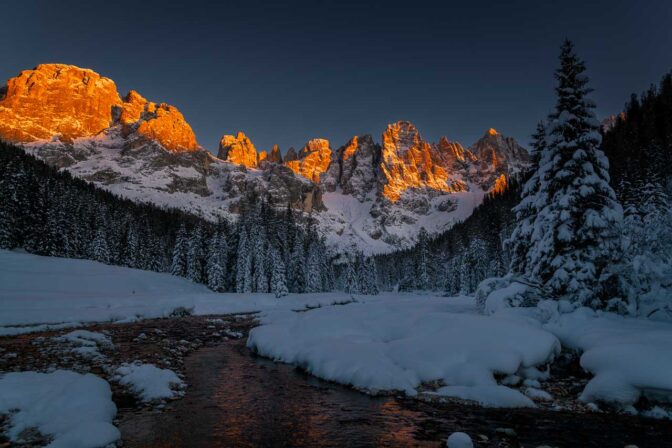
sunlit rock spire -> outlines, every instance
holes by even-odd
[[[230,135],[224,135],[221,139],[219,145],[218,158],[228,161],[235,164],[242,165],[248,168],[256,168],[258,165],[258,155],[254,146],[248,137],[242,132],[238,132],[236,136]]]

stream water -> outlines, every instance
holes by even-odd
[[[243,340],[198,350],[187,358],[185,367],[190,389],[183,399],[170,403],[170,409],[165,412],[120,410],[120,426],[125,447],[295,447],[444,446],[448,435],[455,431],[464,431],[473,436],[476,447],[536,447],[542,445],[558,447],[622,447],[635,443],[639,448],[672,446],[672,423],[617,415],[593,414],[584,415],[536,410],[498,410],[452,404],[432,404],[394,396],[372,397],[339,385],[319,380],[297,369],[256,357],[245,348]],[[496,428],[512,428],[517,436],[507,436]]]

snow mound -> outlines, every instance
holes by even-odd
[[[553,399],[552,395],[545,391],[534,387],[527,387],[524,391],[525,395],[533,399],[544,401],[552,401]]]
[[[637,402],[641,396],[660,401],[672,402],[672,326],[668,323],[620,316],[610,313],[602,313],[582,308],[570,314],[561,315],[543,327],[552,332],[562,341],[563,345],[583,351],[580,361],[582,367],[594,374],[594,378],[587,384],[580,398],[586,402],[605,402],[628,406]]]
[[[469,435],[463,432],[453,432],[448,438],[446,444],[447,448],[473,448],[474,446],[472,440]]]
[[[112,423],[117,410],[111,399],[112,394],[108,382],[92,374],[80,374],[70,371],[58,370],[52,373],[24,372],[7,373],[0,378],[0,413],[10,414],[8,437],[15,442],[21,432],[29,428],[36,428],[40,433],[53,437],[49,448],[85,448],[102,447],[114,442],[120,438],[120,433]]]
[[[516,374],[519,370],[548,363],[560,349],[559,342],[553,335],[524,320],[511,320],[456,312],[445,301],[427,298],[422,301],[388,301],[380,300],[319,309],[308,312],[268,316],[263,325],[250,331],[248,346],[263,356],[300,366],[319,377],[375,392],[398,390],[414,396],[420,383],[441,380],[446,386],[439,393],[477,401],[493,406],[534,406],[532,401],[519,392],[497,384],[494,374]]]
[[[109,336],[102,333],[87,331],[89,330],[75,330],[59,337],[53,338],[56,342],[63,342],[71,346],[71,351],[85,358],[98,359],[102,359],[106,357],[99,352],[99,349],[109,349],[113,348],[112,340]]]
[[[145,402],[156,400],[175,398],[183,394],[182,390],[186,385],[177,375],[174,371],[167,369],[161,369],[152,364],[132,363],[134,364],[124,364],[116,369],[114,379],[123,385],[128,387]]]

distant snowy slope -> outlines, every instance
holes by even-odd
[[[168,316],[177,309],[185,309],[195,314],[219,314],[252,312],[279,309],[302,309],[350,300],[350,296],[342,293],[330,293],[315,295],[292,294],[278,301],[272,294],[230,294],[214,293],[202,285],[172,275],[108,265],[92,261],[40,256],[0,249],[0,335],[10,335],[33,331],[76,326],[82,323],[109,321],[124,321]]]
[[[60,297],[74,299],[82,297],[117,297],[134,295],[143,296],[210,292],[204,285],[194,283],[183,278],[161,273],[108,265],[86,260],[37,256],[30,254],[1,250],[0,258],[0,299],[20,298],[37,299],[43,298],[56,299]]]
[[[3,311],[0,315],[0,325],[11,325],[70,322],[74,320],[85,322],[130,318],[135,316],[160,317],[169,314],[179,306],[190,306],[189,296],[210,292],[205,286],[171,275],[107,265],[86,260],[45,257],[1,250],[0,255],[0,307]]]

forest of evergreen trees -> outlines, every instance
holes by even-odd
[[[592,103],[583,97],[591,90],[584,86],[588,79],[579,75],[585,68],[573,53],[571,42],[563,46],[562,64],[556,75],[559,83],[557,112],[540,123],[532,137],[532,168],[521,179],[513,180],[506,191],[496,196],[488,196],[469,218],[438,236],[429,238],[424,230],[413,248],[376,257],[378,280],[382,289],[398,288],[403,290],[428,289],[444,291],[448,294],[474,293],[482,280],[512,272],[522,277],[537,268],[538,282],[547,282],[544,291],[551,296],[567,293],[568,277],[563,280],[545,277],[544,270],[560,263],[564,266],[572,266],[575,255],[566,262],[533,258],[542,254],[531,250],[535,238],[554,238],[548,241],[549,254],[568,254],[591,250],[591,258],[600,265],[592,266],[590,260],[575,264],[578,278],[588,280],[586,272],[592,272],[605,302],[598,306],[607,306],[632,313],[645,309],[658,311],[672,303],[672,219],[670,196],[672,189],[672,74],[665,75],[658,87],[652,87],[639,97],[634,95],[611,129],[606,129],[601,145],[596,123],[591,114]],[[558,224],[558,228],[535,234],[529,233],[550,226],[553,218],[537,218],[542,214],[548,214],[556,205],[559,209],[547,216],[566,216],[573,224]],[[594,174],[606,166],[594,148],[599,148],[609,157],[610,188]],[[593,223],[577,220],[586,213],[604,217],[620,216],[613,224],[605,225],[603,218],[595,218]],[[568,169],[577,171],[566,179],[581,187],[572,192],[572,184],[559,181]],[[608,197],[614,190],[623,210],[622,222],[618,204]],[[563,229],[579,232],[563,243]],[[589,296],[596,287],[592,284],[582,291]],[[596,254],[607,247],[610,252],[600,259]],[[554,205],[549,198],[568,198]],[[565,212],[561,210],[565,203],[574,205]],[[607,204],[615,212],[601,211]],[[564,171],[553,164],[565,163]],[[587,195],[595,194],[595,199],[587,200]],[[585,158],[581,165],[571,165]]]
[[[666,74],[658,86],[651,86],[649,90],[639,96],[633,94],[623,113],[619,114],[612,128],[604,135],[602,147],[610,162],[610,174],[612,182],[626,211],[630,202],[640,202],[643,190],[652,186],[664,186],[672,177],[672,74]]]
[[[623,209],[623,219],[618,218],[617,233],[609,232],[610,243],[621,247],[609,249],[622,255],[617,263],[612,255],[599,262],[601,275],[616,278],[617,285],[611,285],[610,297],[620,296],[623,308],[655,294],[656,300],[672,291],[672,216],[670,210],[672,170],[672,75],[666,75],[658,87],[653,87],[639,97],[634,94],[613,126],[600,139],[585,93],[590,91],[575,73],[583,64],[569,53],[557,78],[571,86],[559,88],[558,112],[539,124],[532,141],[532,168],[518,179],[510,178],[507,190],[487,197],[469,218],[442,234],[431,237],[421,228],[417,244],[413,248],[368,258],[359,253],[349,254],[345,262],[335,267],[324,242],[310,220],[288,209],[281,211],[273,210],[264,198],[252,196],[241,199],[241,218],[234,224],[226,222],[213,223],[187,213],[123,199],[51,167],[14,146],[0,143],[0,248],[20,248],[39,255],[92,259],[104,263],[170,273],[207,285],[214,291],[271,292],[281,296],[291,293],[330,291],[337,288],[356,294],[377,294],[379,290],[435,290],[450,294],[473,293],[484,279],[502,276],[508,272],[523,275],[552,261],[530,258],[532,239],[550,236],[531,233],[541,209],[548,204],[548,191],[540,196],[540,188],[560,191],[568,186],[556,181],[550,165],[551,156],[570,165],[583,157],[599,171],[607,169],[599,148],[609,157],[610,187],[606,183],[606,175],[595,176],[577,164],[575,176],[590,187],[573,193],[577,198],[597,192],[589,206],[599,207],[602,202],[616,208],[609,198],[614,192]],[[594,230],[587,230],[584,247],[597,241]],[[574,123],[568,121],[562,108],[578,111]],[[570,218],[585,213],[577,208],[566,212]],[[566,287],[559,279],[556,292]],[[552,246],[563,246],[556,236]],[[539,281],[551,282],[539,272]],[[569,238],[567,248],[579,240]],[[575,206],[584,200],[570,199]],[[550,219],[538,225],[550,225]],[[575,141],[578,149],[569,148]]]
[[[90,259],[104,263],[160,272],[168,272],[207,285],[215,291],[258,292],[273,292],[279,297],[291,292],[316,292],[333,290],[334,286],[332,263],[325,245],[312,225],[302,226],[295,222],[294,212],[289,208],[283,213],[272,210],[264,199],[252,196],[241,199],[241,218],[234,224],[224,222],[212,223],[198,217],[175,210],[168,210],[123,199],[72,176],[66,171],[59,171],[12,145],[0,143],[0,248],[11,249],[19,248],[40,255]]]
[[[509,269],[509,251],[504,248],[504,242],[509,236],[515,222],[515,215],[511,209],[520,201],[521,184],[518,179],[512,178],[509,182],[507,189],[500,193],[487,195],[482,203],[465,221],[458,223],[448,231],[431,238],[424,229],[420,231],[417,244],[413,248],[375,257],[378,282],[381,289],[420,290],[440,290],[452,295],[473,292],[484,278],[502,275]]]

